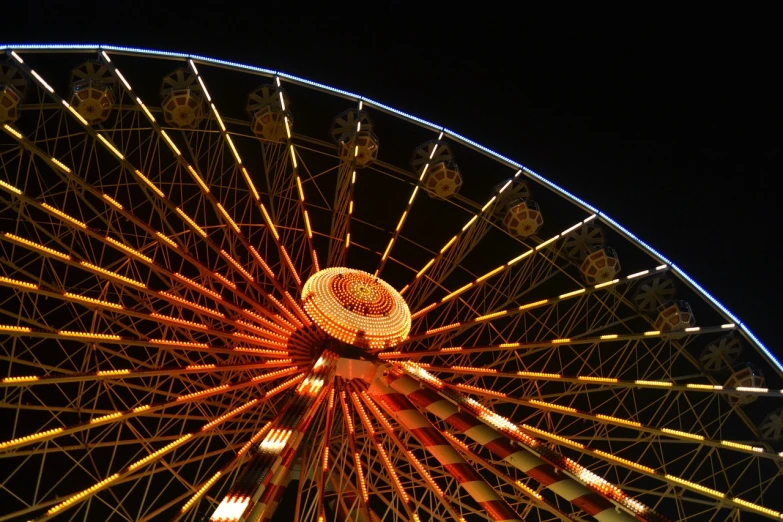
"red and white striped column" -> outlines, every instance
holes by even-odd
[[[471,465],[467,463],[445,438],[404,395],[391,389],[383,383],[379,373],[367,393],[386,408],[404,428],[426,448],[486,512],[494,522],[521,522],[520,516],[507,504]]]
[[[543,486],[601,522],[632,522],[636,520],[660,520],[660,514],[650,518],[640,515],[634,516],[617,508],[612,502],[556,469],[553,465],[545,461],[523,447],[513,445],[509,438],[468,413],[461,412],[453,403],[428,388],[422,386],[412,378],[397,372],[391,372],[384,378],[392,389],[405,396],[412,403],[436,416],[484,447],[495,455],[537,481]]]

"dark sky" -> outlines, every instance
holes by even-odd
[[[202,8],[193,3],[133,2],[134,7],[113,6],[109,2],[22,2],[16,18],[6,10],[0,41],[112,43],[199,53],[286,71],[362,94],[450,128],[523,163],[600,208],[678,264],[744,320],[778,354],[773,327],[781,285],[778,269],[781,250],[779,197],[774,180],[781,175],[781,87],[777,77],[781,44],[772,12],[701,12],[693,17],[652,4],[625,11],[562,12],[544,17],[522,6],[510,13],[474,2],[475,11],[461,13],[455,5],[331,3],[321,13],[311,13],[303,6],[257,2],[233,10],[216,1]]]

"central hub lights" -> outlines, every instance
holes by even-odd
[[[411,318],[409,309],[401,295],[387,283],[363,271],[345,268],[327,268],[316,273],[307,280],[302,291],[302,300],[305,310],[314,323],[331,336],[346,343],[364,348],[381,349],[395,346],[406,338],[411,328]]]

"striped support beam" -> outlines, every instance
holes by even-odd
[[[377,377],[368,390],[370,396],[385,406],[400,424],[439,461],[444,468],[495,522],[521,522],[520,516],[506,503],[471,465],[467,463],[445,438],[404,395],[391,389],[381,381],[386,377]]]
[[[635,517],[622,510],[618,510],[612,502],[559,471],[553,466],[523,447],[513,445],[507,437],[469,414],[460,411],[453,403],[427,388],[423,388],[413,379],[405,375],[391,373],[385,378],[392,389],[405,396],[412,403],[436,416],[469,438],[483,446],[499,458],[518,469],[573,505],[601,522],[631,522],[637,519],[647,521],[660,519],[641,516]]]

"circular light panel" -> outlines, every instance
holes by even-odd
[[[305,310],[314,323],[331,336],[346,343],[366,348],[380,349],[395,346],[407,337],[411,327],[411,316],[407,304],[399,293],[386,282],[364,271],[338,267],[324,269],[312,275],[305,284],[302,291],[302,300]]]

